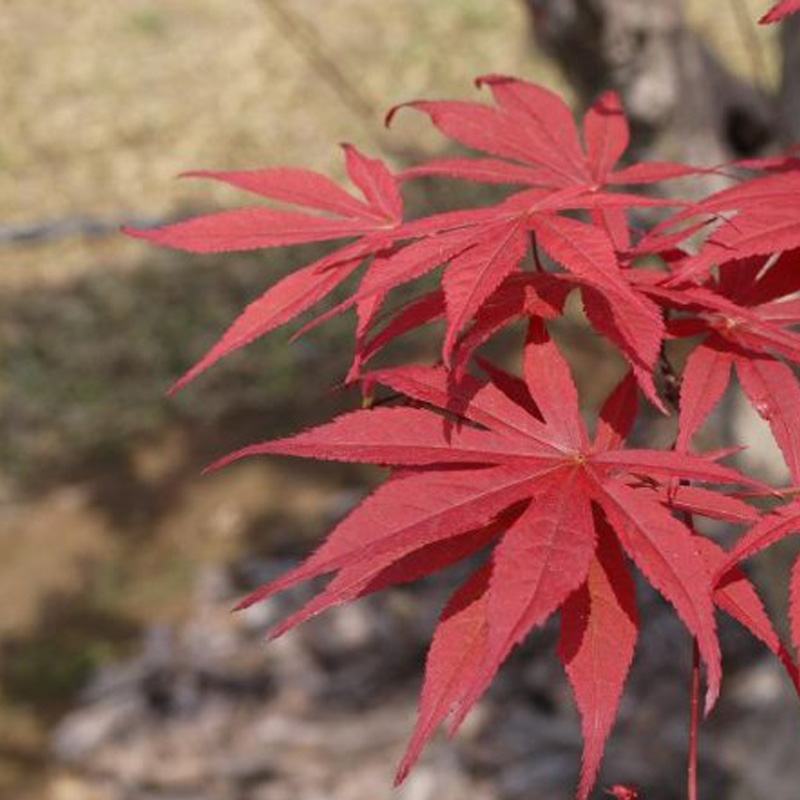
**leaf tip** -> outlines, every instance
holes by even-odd
[[[391,125],[398,111],[405,107],[409,107],[413,106],[413,102],[407,102],[392,106],[384,116],[384,126],[387,128],[391,127]]]
[[[418,732],[415,732],[397,768],[393,781],[393,787],[398,788],[405,782],[418,759],[424,742],[419,737]]]
[[[478,88],[482,88],[485,84],[490,86],[494,84],[506,82],[514,80],[508,76],[495,73],[490,73],[478,76],[474,80],[474,85]]]
[[[169,399],[174,397],[192,380],[193,376],[188,373],[175,381],[166,391],[166,395]]]
[[[708,684],[705,697],[703,713],[704,720],[708,718],[716,705],[720,695],[720,680],[719,676],[709,676],[707,673],[707,682]]]
[[[122,225],[120,228],[120,232],[124,235],[132,238],[148,240],[150,237],[151,229],[144,229],[135,227],[131,225]]]
[[[399,788],[406,780],[410,770],[410,765],[406,763],[405,758],[396,771],[393,781],[393,788]]]
[[[247,609],[252,605],[251,601],[247,597],[240,600],[230,609],[230,613],[237,613]]]
[[[218,471],[233,462],[243,457],[243,451],[235,451],[237,452],[230,453],[217,459],[203,468],[201,475],[206,476]]]
[[[268,643],[275,641],[288,631],[292,626],[288,620],[269,629],[264,637]]]

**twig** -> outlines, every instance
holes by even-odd
[[[698,764],[698,751],[700,716],[700,694],[701,688],[700,677],[700,654],[697,639],[692,637],[692,663],[690,683],[690,702],[689,741],[687,775],[687,800],[698,800],[697,784]],[[665,393],[669,402],[678,414],[680,410],[680,392],[681,378],[675,371],[668,359],[663,344],[659,356],[659,364],[665,384]],[[694,521],[692,512],[684,511],[681,515],[689,531],[694,531]],[[679,485],[688,485],[688,481],[680,480]],[[673,444],[673,451],[677,445]]]
[[[680,392],[681,380],[673,368],[666,354],[664,346],[662,346],[659,356],[659,365],[664,381],[664,390],[667,400],[674,409],[678,412],[680,403]]]
[[[311,64],[319,78],[333,89],[345,105],[360,116],[373,122],[380,117],[377,105],[364,95],[340,68],[335,59],[327,53],[318,32],[297,14],[292,11],[279,0],[261,0],[264,9],[284,35],[295,43],[298,48]],[[371,138],[378,140],[377,136],[368,125]]]
[[[545,270],[541,261],[539,252],[537,239],[535,231],[532,231],[530,235],[531,237],[531,244],[535,271],[539,273],[544,273]]]
[[[698,644],[695,638],[693,644],[691,682],[688,767],[687,772],[687,800],[698,800],[697,776],[698,772],[698,750],[700,715],[700,657]]]
[[[105,219],[86,216],[75,216],[16,225],[0,225],[0,246],[31,245],[50,242],[72,237],[88,237],[97,238],[117,235],[123,225],[140,228],[158,227],[177,220],[173,217],[160,218],[146,217],[137,217],[122,219]]]

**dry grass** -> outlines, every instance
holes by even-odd
[[[172,183],[174,175],[194,167],[248,167],[280,163],[301,164],[342,176],[337,142],[349,141],[391,157],[422,139],[423,146],[438,148],[442,142],[419,121],[401,117],[391,135],[382,129],[382,115],[391,104],[422,95],[463,95],[472,92],[471,77],[486,71],[511,71],[554,82],[555,74],[535,58],[529,45],[525,18],[515,0],[490,4],[477,0],[430,3],[425,0],[281,0],[126,0],[117,4],[94,0],[6,0],[0,6],[0,96],[5,118],[0,131],[0,220],[17,223],[84,214],[115,218],[138,214],[169,215],[182,208],[235,202],[235,196],[220,188],[193,182]],[[0,278],[6,285],[68,280],[111,260],[123,265],[145,252],[141,245],[116,241],[112,246],[81,242],[4,254]]]
[[[1,0],[0,13],[0,101],[4,112],[0,135],[0,220],[14,225],[86,214],[115,220],[137,215],[168,216],[182,209],[236,203],[236,197],[219,187],[171,181],[180,171],[200,167],[248,167],[279,163],[304,164],[340,177],[342,173],[336,142],[351,141],[393,159],[411,149],[437,150],[443,141],[421,120],[401,116],[391,134],[382,130],[381,115],[392,104],[418,96],[469,96],[472,76],[486,72],[512,72],[558,86],[560,77],[532,48],[526,18],[518,1],[452,0],[169,0],[122,0]],[[7,287],[68,281],[92,269],[129,268],[143,252],[142,246],[115,238],[112,242],[78,241],[0,251],[0,284]],[[756,67],[732,10],[735,3],[691,0],[691,17],[720,51],[745,74]],[[767,81],[775,74],[775,63],[767,32],[756,32],[765,45]],[[764,3],[746,0],[753,19]]]

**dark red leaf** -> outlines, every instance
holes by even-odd
[[[638,617],[634,584],[619,547],[606,521],[598,519],[599,542],[596,554],[590,566],[587,581],[566,602],[562,612],[561,635],[559,654],[571,683],[581,715],[584,746],[581,775],[577,796],[578,800],[586,800],[594,785],[607,739],[613,726],[623,689],[632,661],[638,635]]]
[[[629,372],[619,383],[607,399],[601,408],[594,440],[594,448],[597,452],[619,448],[626,440],[634,424],[638,410],[637,391],[637,385],[633,373]]]
[[[440,618],[427,658],[425,680],[421,697],[418,721],[407,750],[400,764],[395,781],[396,785],[402,783],[417,760],[426,742],[451,711],[481,663],[485,652],[488,627],[486,613],[491,566],[487,565],[476,573],[451,599]]]
[[[438,291],[429,293],[405,306],[376,334],[372,338],[357,345],[354,361],[347,377],[348,382],[356,380],[365,364],[395,339],[421,326],[444,316],[445,310],[444,292]]]
[[[595,549],[595,535],[589,498],[580,491],[581,472],[564,470],[544,483],[528,508],[495,547],[486,611],[488,629],[483,660],[468,689],[459,699],[451,730],[456,730],[466,714],[486,689],[500,666],[513,648],[534,628],[543,624],[585,580]]]
[[[598,499],[627,553],[642,571],[650,583],[671,603],[686,626],[697,641],[707,672],[706,711],[712,708],[719,694],[721,679],[721,658],[711,597],[711,580],[697,549],[691,532],[659,504],[648,500],[646,495],[617,482],[607,481]]]
[[[686,451],[690,449],[692,438],[700,429],[721,399],[729,384],[733,361],[733,357],[730,353],[702,343],[692,352],[687,360],[682,377],[680,393],[680,407],[679,430],[675,448],[680,451]]]
[[[664,327],[660,314],[652,302],[634,290],[624,278],[608,237],[595,227],[563,217],[537,216],[531,223],[544,250],[578,278],[601,293],[609,305],[617,328],[625,342],[644,364],[653,366],[660,350]]]

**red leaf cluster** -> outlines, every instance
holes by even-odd
[[[674,163],[624,163],[629,127],[617,94],[605,93],[588,111],[579,130],[568,107],[553,93],[526,81],[491,74],[476,81],[491,91],[493,103],[412,101],[444,135],[481,155],[440,159],[393,174],[387,166],[345,145],[346,168],[359,197],[316,173],[300,169],[193,173],[302,210],[257,206],[221,212],[153,230],[128,231],[155,244],[197,252],[248,250],[343,239],[339,249],[276,283],[253,302],[174,388],[180,388],[223,357],[313,308],[359,268],[363,276],[348,298],[319,315],[306,330],[354,306],[357,313],[354,358],[348,378],[372,392],[389,389],[393,404],[361,409],[291,437],[244,447],[213,466],[263,454],[385,465],[391,470],[386,482],[349,514],[303,564],[242,600],[241,608],[318,576],[331,576],[324,589],[272,632],[273,637],[338,604],[433,573],[474,554],[481,564],[444,608],[428,654],[419,718],[397,776],[401,782],[440,723],[455,731],[515,646],[557,613],[562,627],[558,652],[580,711],[585,744],[577,797],[586,800],[592,790],[636,648],[639,625],[633,567],[671,604],[697,646],[705,668],[707,713],[721,691],[722,663],[715,618],[718,609],[734,617],[777,656],[797,685],[795,658],[784,646],[740,562],[800,529],[800,502],[718,462],[728,453],[696,454],[691,444],[728,387],[733,371],[756,411],[768,421],[795,483],[800,483],[800,389],[791,366],[800,362],[800,170],[794,157],[742,164],[750,177],[698,202],[662,201],[624,188],[695,175],[704,170]],[[547,329],[576,289],[593,328],[620,350],[630,370],[608,397],[590,434],[568,364]],[[402,184],[424,175],[506,185],[508,195],[497,204],[407,219],[401,196]],[[407,332],[440,318],[445,324],[440,364],[367,371],[368,361]],[[662,412],[679,412],[677,440],[668,450],[638,449],[627,442],[639,414],[640,393]],[[528,322],[520,378],[475,355],[478,347],[519,318]],[[441,286],[389,314],[382,311],[393,291],[441,267]],[[730,552],[694,529],[695,514],[748,528]],[[668,367],[663,343],[680,337],[698,338],[681,375]],[[800,646],[800,561],[791,578],[791,629],[795,647]],[[658,208],[662,221],[645,231],[630,222],[632,208]],[[745,502],[746,496],[791,498],[768,512]],[[764,19],[771,22],[797,10],[797,2],[783,2]],[[638,796],[621,784],[610,791],[616,797]],[[719,487],[739,485],[749,492],[725,493]]]

